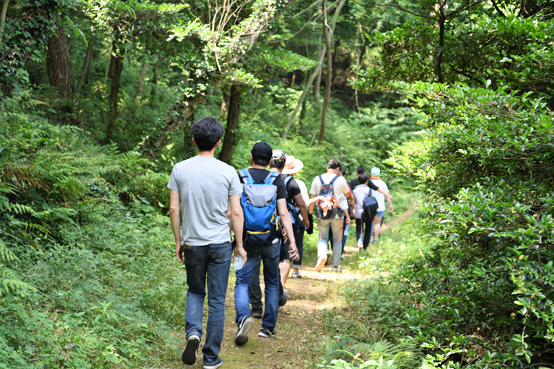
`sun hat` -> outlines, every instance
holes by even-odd
[[[293,156],[287,156],[285,166],[282,172],[282,174],[293,174],[299,172],[303,167],[303,163],[301,160],[297,159]]]
[[[373,167],[371,170],[371,175],[374,176],[379,176],[380,174],[380,168],[376,167]]]

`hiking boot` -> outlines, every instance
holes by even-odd
[[[275,336],[275,333],[274,328],[271,328],[263,326],[262,327],[258,335],[258,336],[263,337],[269,338]]]
[[[341,266],[337,266],[339,267],[333,267],[331,271],[333,272],[337,272],[338,273],[342,272],[342,270]]]
[[[258,319],[261,319],[263,316],[263,310],[261,309],[257,310],[252,310],[251,313],[251,317]]]
[[[246,317],[246,316],[241,319],[241,320],[238,325],[238,331],[235,337],[235,344],[239,346],[246,344],[248,340],[248,333],[252,328],[254,324],[254,320],[250,317]]]
[[[215,369],[220,368],[223,364],[223,360],[220,358],[218,358],[218,360],[215,364],[211,365],[207,365],[205,364],[203,365],[203,369]]]
[[[295,271],[293,271],[291,277],[292,278],[302,278],[302,276],[299,272]]]
[[[317,262],[316,265],[316,270],[317,272],[321,272],[327,260],[327,258],[323,258],[319,257]]]
[[[196,335],[192,335],[187,339],[187,343],[184,350],[182,354],[182,362],[187,365],[191,365],[195,364],[197,357],[198,347],[200,342],[200,338]]]

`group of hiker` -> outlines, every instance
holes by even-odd
[[[357,241],[361,251],[367,249],[372,231],[376,242],[385,208],[384,199],[388,199],[389,211],[393,210],[386,184],[379,177],[379,169],[373,167],[371,180],[359,166],[357,179],[347,183],[339,160],[333,159],[328,162],[326,172],[314,178],[308,194],[307,186],[294,176],[304,167],[302,161],[262,142],[255,143],[250,154],[251,167],[236,172],[235,168],[216,159],[214,155],[225,129],[216,118],[206,117],[198,120],[191,127],[194,145],[198,148],[198,155],[174,165],[168,184],[170,191],[170,220],[175,239],[177,260],[186,268],[188,290],[185,311],[186,346],[182,354],[182,362],[191,366],[196,362],[198,349],[203,333],[203,307],[207,284],[208,302],[208,314],[205,343],[202,348],[204,369],[218,369],[224,361],[219,357],[224,330],[225,302],[233,250],[236,281],[234,292],[237,330],[234,343],[240,347],[248,342],[248,334],[254,326],[253,317],[263,319],[258,337],[274,337],[279,307],[286,303],[288,296],[286,283],[292,267],[292,278],[301,278],[304,232],[313,233],[313,212],[317,217],[317,227],[319,231],[317,271],[321,272],[329,256],[328,241],[332,244],[332,271],[341,271],[340,263],[351,219],[355,217]],[[262,262],[264,279],[265,309],[262,304],[259,278]]]

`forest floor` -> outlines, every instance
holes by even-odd
[[[226,316],[225,333],[220,356],[224,361],[222,368],[234,369],[245,368],[314,368],[316,363],[321,363],[326,346],[325,333],[322,325],[323,311],[344,305],[344,301],[339,297],[338,286],[345,280],[365,278],[359,274],[352,271],[348,266],[355,258],[358,248],[354,242],[355,237],[350,236],[345,249],[345,258],[341,262],[343,273],[331,272],[331,266],[327,265],[321,273],[315,271],[315,260],[307,260],[301,271],[302,278],[296,279],[288,278],[287,287],[290,297],[286,305],[280,308],[275,338],[257,337],[261,324],[261,319],[255,319],[255,324],[249,335],[249,340],[246,345],[239,347],[235,345],[234,340],[237,329],[235,322],[234,291],[234,278],[230,277],[226,306]],[[185,334],[184,330],[173,333],[177,341],[183,345],[175,350],[175,354],[164,368],[183,368],[180,357],[185,341]],[[406,212],[384,223],[383,233],[388,231],[396,225],[404,221],[412,215],[415,205],[411,205]],[[201,342],[197,363],[189,368],[202,368]],[[205,317],[207,317],[207,306],[205,306]]]

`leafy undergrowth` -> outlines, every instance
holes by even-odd
[[[17,108],[15,104],[0,115],[4,122],[0,129],[0,368],[64,368],[149,367],[164,359],[174,345],[170,333],[172,325],[179,324],[185,297],[185,273],[174,260],[169,220],[150,204],[164,202],[166,176],[148,170],[149,163],[134,153],[120,154],[111,147],[101,147],[90,142],[82,131],[71,127],[54,126],[38,115],[29,116]]]
[[[423,352],[420,347],[420,343],[409,339],[409,330],[404,323],[405,307],[411,304],[409,295],[403,294],[399,283],[391,282],[391,277],[405,261],[429,249],[436,240],[425,236],[421,229],[422,220],[416,217],[411,217],[391,230],[384,233],[378,242],[369,248],[368,252],[356,254],[348,266],[359,278],[345,281],[340,287],[339,291],[343,304],[324,313],[324,328],[327,335],[333,338],[328,342],[326,360],[318,366],[326,368],[420,368],[423,364]]]

